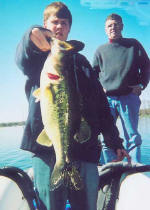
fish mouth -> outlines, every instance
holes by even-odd
[[[49,79],[53,80],[57,80],[61,78],[59,77],[61,76],[57,75],[51,73],[47,73]]]

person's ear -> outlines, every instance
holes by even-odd
[[[47,22],[45,20],[43,24],[44,28],[47,28]]]

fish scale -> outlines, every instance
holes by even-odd
[[[58,115],[59,124],[60,132],[62,136],[66,141],[67,142],[63,141],[62,143],[64,143],[63,145],[63,149],[66,156],[67,154],[67,150],[69,143],[68,144],[69,138],[69,127],[68,118],[65,117],[68,116],[68,98],[66,92],[68,93],[67,89],[66,91],[66,86],[64,82],[60,84],[59,85],[58,90],[56,94],[56,97],[55,102],[57,111],[56,112]],[[66,145],[66,149],[65,147]]]

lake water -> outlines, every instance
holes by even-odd
[[[6,127],[0,128],[0,150],[0,167],[9,166],[13,166],[18,167],[22,169],[26,169],[31,167],[32,165],[32,157],[31,159],[32,154],[30,152],[24,151],[19,148],[21,143],[21,139],[23,134],[23,126],[17,126],[13,127]]]
[[[9,166],[14,166],[18,167],[22,169],[27,169],[31,167],[32,165],[32,157],[31,159],[32,154],[29,152],[19,149],[23,132],[23,127],[21,126],[17,126],[15,127],[6,127],[0,128],[0,167]],[[139,122],[139,131],[142,136],[143,142],[141,152],[142,150],[142,163],[146,164],[150,164],[150,118],[141,118]],[[118,120],[118,125],[120,132],[121,134],[122,132],[120,124]]]

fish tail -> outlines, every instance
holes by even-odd
[[[53,191],[58,188],[64,183],[64,179],[62,169],[58,166],[56,164],[52,172],[50,180],[50,190]]]
[[[71,184],[70,182],[70,188],[71,188],[77,191],[80,190],[82,190],[84,186],[83,183],[83,181],[81,177],[79,172],[75,166],[72,166],[72,169],[69,174],[70,176],[70,180]]]
[[[64,184],[66,187],[71,189],[72,190],[79,191],[77,190],[82,190],[84,186],[79,172],[76,167],[73,163],[66,163],[65,170],[63,172]]]
[[[79,172],[75,166],[70,163],[66,163],[66,164],[63,169],[59,169],[61,168],[57,166],[55,166],[51,176],[50,185],[50,190],[52,191],[58,188],[62,185],[63,185],[68,188],[75,190],[75,191],[82,190],[84,186],[80,175]]]

